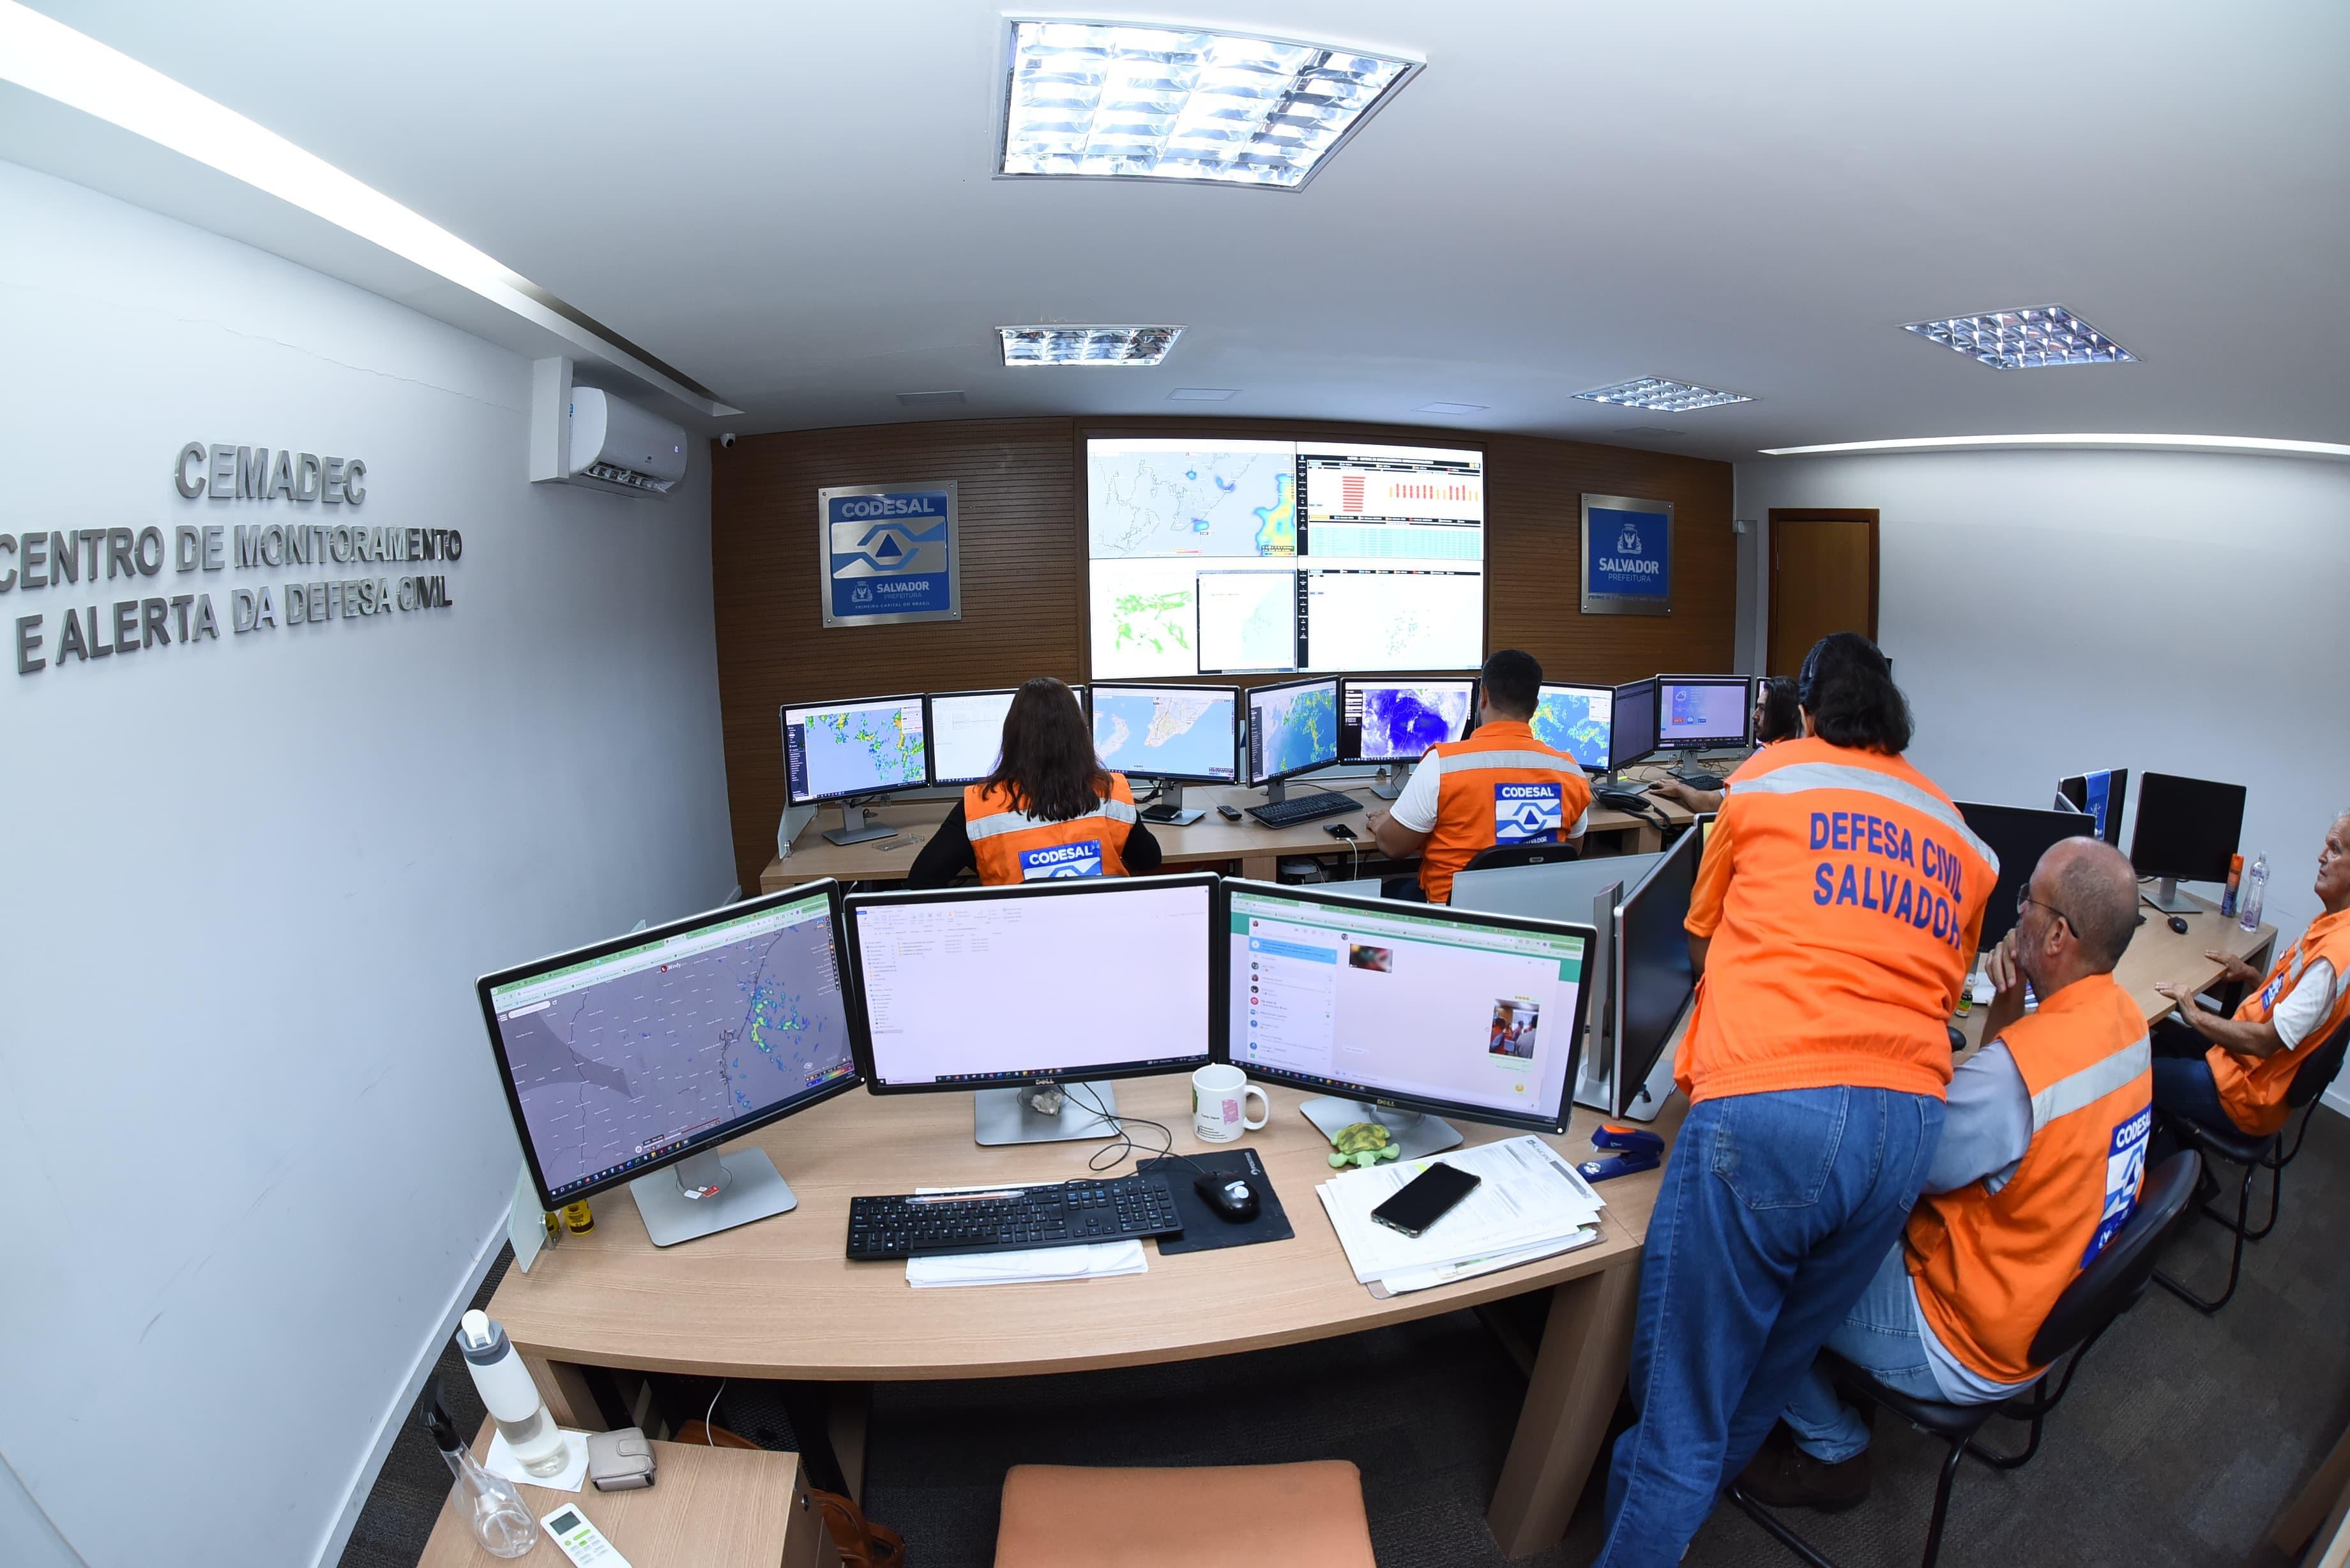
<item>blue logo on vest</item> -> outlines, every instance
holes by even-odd
[[[1022,880],[1093,877],[1102,875],[1102,847],[1097,839],[1021,852],[1020,858]]]
[[[2109,1147],[2104,1203],[2099,1225],[2082,1258],[2080,1266],[2085,1270],[2126,1225],[2135,1209],[2147,1160],[2151,1118],[2151,1107],[2138,1112],[2114,1128]]]
[[[1562,785],[1555,782],[1494,784],[1494,834],[1496,844],[1558,843],[1563,822]]]

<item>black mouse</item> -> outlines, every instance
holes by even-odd
[[[2189,921],[2182,916],[2174,914],[2169,917],[2168,923],[2172,931],[2180,935],[2187,935],[2189,929]]]
[[[1256,1217],[1260,1209],[1260,1199],[1256,1188],[1246,1178],[1203,1172],[1194,1179],[1195,1189],[1212,1214],[1229,1223],[1244,1223]]]

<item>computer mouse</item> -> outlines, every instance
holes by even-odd
[[[1229,805],[1220,805],[1216,808],[1222,817],[1230,822],[1239,822],[1242,818],[1242,813],[1237,809]]]
[[[1203,1172],[1194,1179],[1195,1189],[1212,1214],[1229,1223],[1243,1223],[1256,1217],[1260,1210],[1260,1197],[1254,1186],[1245,1178]]]
[[[2168,918],[2168,924],[2172,931],[2180,935],[2188,935],[2189,929],[2189,922],[2183,916],[2173,914]]]

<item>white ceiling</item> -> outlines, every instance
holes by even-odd
[[[1322,417],[1565,435],[1730,458],[1773,445],[1918,435],[2064,431],[2199,432],[2350,441],[2350,5],[2336,0],[1741,4],[1402,3],[1399,0],[1191,0],[1120,15],[1219,24],[1419,54],[1429,67],[1300,192],[990,179],[1004,11],[963,0],[852,5],[410,0],[398,7],[279,0],[35,0],[41,9],[251,117],[429,216],[744,410],[740,431],[1055,412]],[[207,172],[10,88],[0,102],[0,152],[295,255],[481,329],[484,306]],[[2062,301],[2140,356],[2140,364],[1996,373],[1897,329],[1927,316]],[[992,335],[1000,323],[1180,322],[1186,336],[1159,369],[1005,370]],[[1752,405],[1663,417],[1575,402],[1573,392],[1647,373],[1753,393]],[[906,410],[894,393],[962,389],[967,406]],[[1175,387],[1239,388],[1222,405],[1169,402]],[[1451,421],[1410,411],[1431,400],[1488,406]]]

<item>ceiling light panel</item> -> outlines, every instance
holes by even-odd
[[[1004,364],[1008,367],[1066,365],[1145,367],[1159,365],[1184,328],[1175,326],[1007,326],[999,328]]]
[[[1904,329],[2001,370],[2078,364],[2136,362],[2134,356],[2060,304],[1904,324]]]
[[[1676,413],[1755,400],[1750,396],[1651,376],[1575,394],[1577,399],[1608,405]]]
[[[1019,19],[1011,23],[1010,57],[999,174],[1008,177],[1147,179],[1295,190],[1421,67],[1419,62],[1321,45],[1198,29],[1076,21]]]

